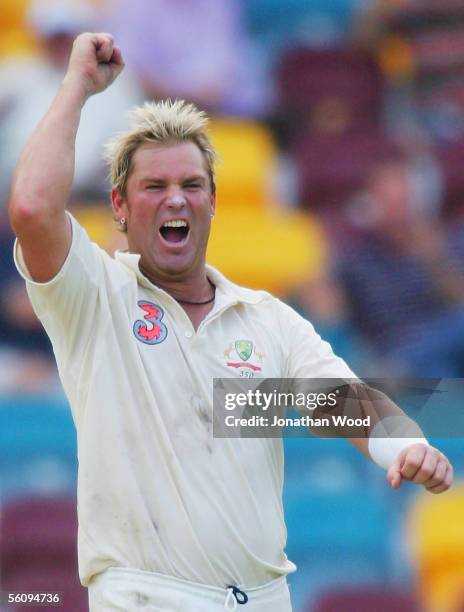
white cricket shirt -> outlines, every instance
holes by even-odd
[[[71,217],[73,237],[68,257],[56,277],[44,284],[31,281],[17,243],[15,247],[15,263],[26,282],[30,299],[52,342],[62,383],[68,397],[77,431],[79,468],[78,482],[79,570],[82,583],[87,586],[93,576],[112,566],[152,571],[219,587],[231,584],[258,586],[296,569],[284,553],[286,534],[282,505],[283,457],[282,439],[212,438],[213,378],[239,376],[241,368],[235,342],[246,339],[254,348],[250,363],[259,377],[355,377],[349,368],[316,333],[311,325],[283,303],[264,292],[245,289],[231,283],[210,267],[207,274],[216,287],[215,306],[195,331],[186,313],[171,296],[151,283],[138,269],[139,255],[119,251],[114,259],[90,241],[84,229]]]

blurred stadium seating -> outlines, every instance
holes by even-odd
[[[443,206],[445,214],[452,218],[459,217],[462,210],[462,195],[464,191],[464,178],[462,170],[464,162],[464,139],[460,139],[454,142],[441,144],[437,150],[438,159],[442,170],[445,189]]]
[[[48,497],[35,498],[28,496],[14,502],[7,503],[2,509],[1,519],[0,564],[0,584],[3,591],[22,592],[59,592],[62,596],[63,609],[75,612],[83,612],[88,609],[86,590],[79,584],[77,573],[77,552],[76,545],[77,527],[76,502],[74,498]],[[20,611],[31,612],[38,607],[21,604],[11,609]],[[41,609],[55,610],[54,606],[41,606]]]
[[[371,165],[397,149],[391,137],[423,130],[429,156],[437,160],[444,195],[436,213],[445,212],[452,228],[462,216],[464,197],[464,106],[462,92],[462,45],[463,3],[455,0],[415,2],[411,0],[241,0],[250,32],[261,50],[261,59],[270,70],[275,89],[267,123],[221,116],[213,120],[212,135],[221,155],[218,172],[218,209],[208,255],[209,261],[238,283],[270,290],[284,296],[300,283],[327,272],[338,243],[329,244],[325,223],[328,205],[335,209],[339,221],[352,195],[361,188]],[[383,472],[365,460],[343,440],[287,439],[285,499],[288,528],[288,557],[298,565],[298,571],[289,577],[295,612],[416,612],[417,604],[411,594],[415,583],[428,612],[458,612],[464,576],[463,488],[440,497],[419,496],[416,487],[407,484],[398,491],[388,490]],[[66,400],[59,395],[5,394],[0,390],[0,570],[1,588],[63,590],[66,596],[64,609],[76,612],[86,609],[85,591],[77,584],[75,532],[76,444],[75,433]],[[30,0],[0,0],[0,59],[37,52],[39,45],[23,20]],[[72,210],[94,240],[110,251],[125,244],[113,225],[108,202],[80,201]],[[296,209],[275,189],[284,156],[297,179],[299,195]],[[360,49],[350,39],[353,24],[363,28],[363,12],[387,7],[373,28],[374,36]],[[458,476],[464,476],[463,439],[439,440],[438,445],[454,464]],[[346,311],[342,323],[357,332]],[[413,551],[412,562],[405,557],[405,541]],[[104,0],[93,0],[96,7]]]
[[[369,170],[377,163],[387,158],[395,152],[395,146],[381,133],[369,130],[349,132],[341,134],[315,134],[311,131],[302,130],[294,142],[294,153],[299,183],[299,198],[302,206],[312,211],[316,210],[320,212],[331,208],[342,207],[358,191],[362,188]]]
[[[382,121],[384,80],[378,65],[370,54],[359,50],[342,47],[321,49],[303,48],[290,49],[280,60],[277,71],[278,97],[277,101],[278,111],[295,121],[295,129],[311,127],[313,132],[341,133],[358,129],[378,129]]]
[[[248,286],[267,289],[281,295],[288,293],[294,286],[318,272],[326,255],[324,236],[316,220],[298,211],[289,210],[278,199],[275,182],[278,169],[278,152],[271,133],[264,125],[255,122],[229,119],[214,119],[210,133],[219,155],[217,175],[218,205],[208,252],[208,260],[236,282]]]
[[[37,52],[37,41],[33,34],[27,26],[25,22],[25,17],[30,0],[0,0],[0,59],[9,56],[15,56],[32,54]]]
[[[219,158],[216,170],[217,189],[220,199],[220,208],[234,208],[238,207],[259,208],[264,213],[266,208],[275,201],[275,194],[272,189],[272,182],[278,170],[278,152],[271,131],[262,124],[257,122],[222,118],[215,118],[212,123],[210,130],[213,143],[219,154]]]
[[[0,397],[0,584],[1,590],[63,592],[65,609],[80,612],[88,609],[86,591],[80,586],[77,575],[77,524],[75,495],[77,480],[76,434],[67,402],[62,396],[50,395],[39,396],[14,394]],[[36,607],[22,605],[12,609],[35,611]]]
[[[314,612],[420,612],[420,606],[411,594],[399,591],[377,588],[360,588],[356,589],[352,588],[342,589],[336,588],[329,593],[322,596],[317,602],[314,607],[307,609]]]
[[[444,496],[431,496],[424,493],[416,498],[411,505],[408,514],[408,537],[416,571],[416,586],[426,612],[460,612],[464,598],[464,486],[461,482]]]
[[[295,163],[298,180],[300,204],[307,209],[322,211],[328,207],[342,206],[356,191],[360,190],[370,167],[393,152],[394,147],[383,128],[384,78],[373,55],[357,48],[333,47],[318,49],[299,47],[284,53],[277,67],[277,115],[281,118],[280,125],[284,125],[285,139]]]
[[[74,494],[76,485],[77,460],[76,453],[76,434],[67,402],[63,398],[51,396],[12,395],[0,397],[0,501],[4,502],[25,494]]]
[[[246,13],[248,27],[253,35],[263,46],[271,63],[278,62],[282,51],[297,45],[305,44],[312,47],[338,44],[349,39],[352,24],[355,17],[359,0],[287,0],[283,2],[278,0],[241,0]]]
[[[344,440],[332,440],[312,438],[286,438],[285,442],[286,460],[284,503],[288,532],[287,555],[299,565],[297,573],[288,577],[293,599],[297,609],[309,600],[314,601],[332,585],[379,584],[393,573],[392,569],[393,559],[392,541],[384,536],[393,529],[396,523],[396,516],[388,512],[388,507],[384,500],[373,490],[368,462]]]

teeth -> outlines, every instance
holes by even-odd
[[[185,221],[181,220],[172,220],[165,222],[163,225],[163,227],[187,227],[187,223]]]

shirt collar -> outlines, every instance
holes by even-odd
[[[242,287],[230,281],[216,269],[208,264],[206,267],[208,277],[216,287],[216,291],[226,298],[229,302],[241,303],[256,304],[270,297],[265,291],[256,291]],[[139,284],[150,289],[165,293],[166,292],[151,282],[141,271],[139,267],[140,254],[132,253],[126,250],[119,250],[115,252],[115,259],[128,268],[135,274]]]

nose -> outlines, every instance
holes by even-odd
[[[180,208],[185,205],[186,205],[186,200],[184,196],[178,193],[170,195],[169,195],[167,199],[167,203],[168,207],[175,208]]]

